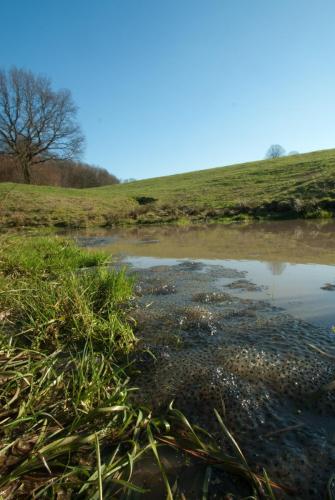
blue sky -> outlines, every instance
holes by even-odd
[[[335,39],[334,34],[335,0],[57,0],[2,0],[0,7],[1,22],[0,39],[0,66],[7,68],[16,65],[50,77],[55,88],[69,88],[79,108],[79,120],[86,135],[87,143],[84,160],[105,167],[121,178],[143,178],[164,175],[263,158],[269,144],[280,143],[288,150],[307,151],[335,147]]]

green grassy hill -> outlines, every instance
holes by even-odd
[[[81,227],[86,226],[101,226],[125,223],[150,223],[169,222],[242,220],[252,218],[332,217],[335,213],[335,149],[280,158],[211,169],[111,186],[81,190],[5,183],[0,184],[0,221],[2,227],[48,225]]]

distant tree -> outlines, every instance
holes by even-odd
[[[285,150],[282,146],[278,144],[275,144],[270,146],[266,153],[266,159],[272,159],[281,157],[285,155]]]
[[[128,183],[136,181],[136,179],[134,178],[130,178],[122,180],[122,183]]]
[[[295,150],[291,151],[288,153],[286,154],[289,156],[291,156],[301,154],[297,151],[293,151]]]
[[[0,153],[15,158],[23,173],[24,182],[29,184],[31,180],[31,167],[35,164],[51,160],[68,160],[76,157],[81,153],[84,141],[80,128],[76,121],[76,115],[77,109],[73,101],[69,90],[62,90],[56,91],[52,90],[50,80],[40,76],[35,76],[32,72],[21,69],[13,68],[8,73],[0,69]]]
[[[106,185],[116,184],[120,181],[112,174],[111,174],[105,169],[96,166],[78,162],[66,162],[63,168],[61,168],[61,185],[68,187],[83,188],[96,187]]]
[[[71,160],[48,160],[46,162],[32,165],[31,172],[31,184],[57,186],[77,188],[85,188],[116,184],[120,182],[118,178],[105,169],[97,166]],[[14,158],[4,155],[0,155],[0,182],[9,182],[20,183],[24,182],[23,174],[16,162]]]

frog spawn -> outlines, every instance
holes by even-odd
[[[307,482],[299,487],[309,486],[303,493],[303,498],[320,498],[319,493],[324,490],[326,482],[330,476],[335,458],[334,449],[328,442],[326,433],[318,429],[318,424],[324,425],[323,421],[316,418],[318,412],[329,415],[329,411],[320,400],[306,401],[306,388],[313,391],[319,384],[315,382],[306,382],[312,377],[306,370],[302,372],[307,386],[296,386],[288,392],[290,381],[283,376],[281,382],[274,387],[272,383],[268,384],[258,374],[245,376],[245,364],[248,359],[246,353],[240,363],[235,359],[232,366],[234,372],[218,366],[219,359],[215,360],[215,353],[211,351],[189,352],[170,350],[163,353],[154,352],[156,359],[151,366],[144,368],[135,383],[141,389],[135,397],[141,402],[147,404],[157,413],[167,408],[171,401],[194,423],[206,428],[220,439],[222,435],[213,414],[213,408],[217,409],[223,417],[226,424],[237,439],[251,464],[264,466],[273,478],[288,486],[296,487],[299,476],[303,475]],[[277,431],[292,426],[292,431],[277,434]],[[329,401],[333,415],[335,406],[333,398]],[[221,447],[226,448],[227,444],[223,439]],[[321,464],[316,472],[314,463]],[[328,373],[318,374],[325,379]],[[267,365],[271,368],[271,360]]]
[[[335,362],[308,347],[312,342],[326,351],[334,347],[334,342],[324,331],[275,310],[262,301],[244,301],[233,296],[227,300],[206,300],[215,292],[208,284],[204,292],[194,292],[199,285],[206,286],[203,269],[192,265],[187,271],[166,266],[161,272],[172,282],[176,283],[177,293],[172,296],[164,296],[143,314],[138,333],[155,356],[147,360],[142,353],[138,354],[137,367],[141,372],[134,381],[140,390],[132,397],[158,411],[165,409],[171,402],[188,416],[192,422],[203,426],[220,437],[219,428],[212,412],[215,407],[224,418],[226,424],[238,440],[251,464],[265,466],[274,479],[299,489],[298,498],[320,498],[331,474],[334,461],[334,444],[329,438],[329,433],[334,432],[335,399],[332,392],[321,393],[320,389],[335,379]],[[195,293],[204,294],[205,300],[194,306]],[[178,346],[170,341],[177,333],[182,341]],[[248,316],[242,312],[250,310],[255,314]],[[158,332],[164,332],[164,339]],[[228,444],[222,441],[223,448]],[[142,296],[142,305],[146,302]]]

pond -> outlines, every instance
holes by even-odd
[[[246,271],[248,279],[261,287],[257,291],[236,288],[233,293],[244,297],[265,299],[298,317],[329,328],[335,324],[335,293],[331,293],[332,288],[324,285],[335,285],[335,222],[280,221],[243,225],[218,225],[183,227],[166,226],[142,227],[79,232],[81,245],[99,246],[122,258],[136,267],[147,267],[163,264],[171,265],[182,259],[188,259],[232,267],[237,270]]]
[[[81,245],[107,249],[118,259],[118,265],[126,264],[136,279],[136,305],[134,311],[139,347],[136,363],[139,373],[134,381],[139,390],[134,396],[136,401],[160,411],[172,401],[195,423],[209,430],[220,439],[220,433],[213,415],[214,407],[220,411],[253,467],[265,467],[273,479],[293,489],[295,498],[322,498],[334,471],[335,455],[335,400],[334,396],[335,364],[335,336],[332,328],[335,324],[335,222],[285,221],[224,226],[220,225],[175,227],[171,226],[123,228],[73,233]],[[211,485],[209,498],[222,498],[219,493],[226,489],[233,490],[233,485],[223,487],[218,478],[219,488]],[[189,498],[201,498],[199,491],[190,492],[189,485],[185,487]],[[165,498],[158,488],[152,498]],[[150,355],[143,354],[143,349],[150,351]]]

